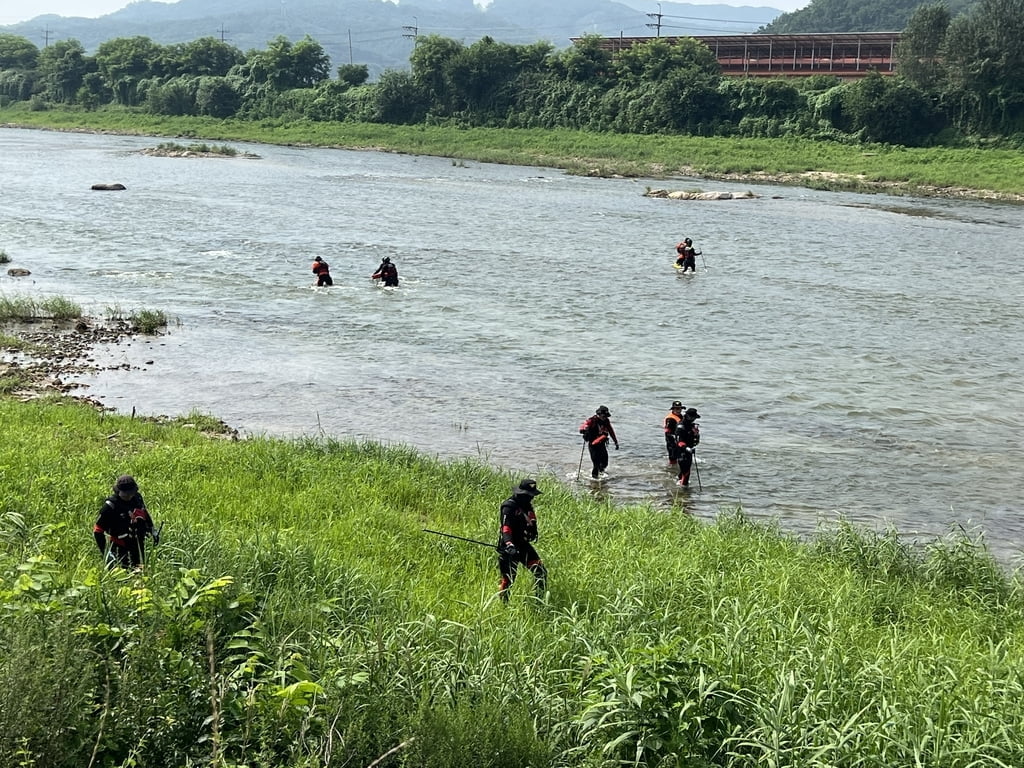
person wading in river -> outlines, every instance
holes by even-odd
[[[684,487],[689,485],[690,472],[694,458],[693,454],[700,441],[700,431],[695,419],[701,418],[696,408],[687,408],[682,421],[675,430],[675,438],[678,449],[677,459],[678,465],[677,485]]]
[[[683,406],[681,402],[677,400],[672,402],[670,411],[666,416],[663,423],[663,429],[667,452],[669,465],[676,465],[678,456],[678,448],[675,438],[675,431],[677,427],[681,422],[683,418]]]
[[[610,421],[611,411],[605,406],[601,404],[596,410],[595,414],[584,421],[578,430],[588,446],[593,467],[591,475],[593,479],[607,479],[608,475],[606,471],[609,461],[607,445],[609,440],[614,442],[616,450],[620,449],[617,437]]]
[[[318,255],[314,260],[312,266],[312,271],[317,277],[317,286],[329,286],[333,285],[333,281],[329,273],[329,264]]]

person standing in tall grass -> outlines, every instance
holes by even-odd
[[[536,595],[542,598],[546,591],[547,572],[532,542],[538,538],[537,519],[532,503],[533,498],[541,494],[534,479],[523,479],[513,491],[512,495],[501,504],[498,552],[498,562],[501,575],[499,594],[503,602],[508,603],[510,589],[515,580],[519,563],[524,565],[534,574]]]
[[[135,479],[129,475],[121,475],[113,486],[113,493],[104,501],[94,526],[94,537],[97,545],[106,562],[132,568],[140,568],[145,558],[144,542],[147,535],[153,535],[154,527]]]

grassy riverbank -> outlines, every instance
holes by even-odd
[[[58,767],[91,765],[364,766],[397,746],[383,766],[590,766],[624,764],[690,766],[960,766],[1024,764],[1024,686],[1021,676],[1024,593],[966,538],[950,538],[913,550],[892,535],[874,536],[843,526],[803,543],[726,511],[714,525],[696,522],[683,511],[611,506],[574,496],[550,478],[541,478],[539,549],[550,571],[550,595],[532,599],[529,573],[520,578],[508,607],[495,600],[497,576],[492,550],[424,533],[426,527],[486,541],[495,539],[497,509],[513,479],[470,461],[442,463],[404,448],[345,442],[224,439],[215,420],[199,416],[168,424],[117,416],[76,403],[0,399],[0,638],[2,675],[0,764]],[[114,476],[135,474],[164,537],[143,574],[103,571],[90,526]]]
[[[665,178],[681,175],[695,175],[715,179],[793,184],[822,189],[848,189],[904,194],[1024,201],[1024,152],[1000,149],[908,148],[874,145],[849,145],[800,139],[733,139],[674,136],[644,136],[557,130],[462,129],[432,126],[396,126],[375,124],[221,120],[191,117],[168,118],[123,110],[83,111],[30,111],[22,105],[0,109],[0,124],[67,130],[83,130],[219,141],[248,141],[275,144],[374,149],[448,157],[455,159],[562,168],[580,174]]]

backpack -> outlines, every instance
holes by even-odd
[[[579,432],[587,442],[591,442],[600,435],[600,428],[593,416],[589,417],[580,425]]]

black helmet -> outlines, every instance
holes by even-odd
[[[390,263],[390,257],[384,257],[382,261],[382,263]]]
[[[611,416],[610,410],[606,406],[602,405],[596,409],[596,414],[602,416]]]
[[[673,410],[679,408],[677,409],[682,409],[683,405],[680,401],[676,400],[672,402],[671,407]]]
[[[116,480],[114,487],[114,492],[138,492],[138,486],[134,478],[129,475],[122,475]]]
[[[519,496],[527,496],[531,498],[542,493],[538,488],[535,480],[528,478],[520,481],[514,491],[514,495]]]
[[[686,410],[684,417],[692,421],[701,418],[700,414],[698,413],[696,409],[691,407]]]
[[[692,245],[692,239],[690,238],[684,238],[686,239],[684,241],[686,245]]]

